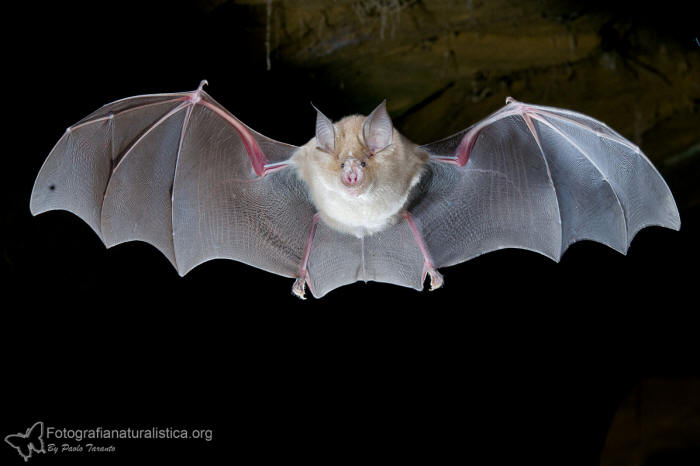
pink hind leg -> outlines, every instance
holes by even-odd
[[[425,280],[426,273],[429,274],[431,283],[431,291],[441,287],[444,282],[442,275],[437,271],[432,262],[431,258],[427,249],[411,215],[407,210],[404,215],[410,225],[414,238],[420,249],[424,259],[424,267],[422,280]]]
[[[307,271],[308,260],[310,253],[311,246],[315,231],[319,219],[319,215],[317,212],[313,218],[302,262],[298,275],[298,277],[295,281],[292,288],[292,293],[301,299],[305,299],[305,286],[307,283],[311,290],[311,285],[308,279],[308,269]]]

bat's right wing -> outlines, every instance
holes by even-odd
[[[585,239],[602,243],[622,253],[626,252],[635,234],[646,226],[657,225],[677,230],[681,227],[679,214],[671,192],[662,177],[639,148],[604,124],[583,114],[561,109],[521,103],[509,98],[505,107],[469,128],[448,138],[422,147],[432,156],[416,203],[409,209],[432,266],[441,267],[460,263],[487,252],[504,248],[521,248],[538,252],[557,261],[571,243]]]
[[[48,156],[35,182],[30,205],[32,214],[58,209],[70,211],[88,223],[108,247],[127,241],[140,240],[152,244],[166,256],[182,276],[204,261],[216,258],[229,258],[287,277],[297,277],[315,212],[304,186],[287,162],[298,147],[274,141],[248,128],[202,90],[203,81],[197,91],[132,97],[106,105],[68,129]]]

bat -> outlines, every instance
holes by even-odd
[[[16,449],[25,462],[27,462],[34,452],[41,453],[45,453],[43,434],[43,422],[39,421],[26,430],[24,434],[20,433],[7,435],[4,440],[11,446]]]
[[[358,281],[379,281],[421,290],[428,275],[432,290],[444,284],[439,270],[501,248],[520,248],[535,251],[557,261],[571,243],[591,239],[625,254],[636,233],[650,224],[680,230],[680,219],[676,203],[664,179],[639,148],[600,121],[573,111],[519,102],[509,96],[504,107],[464,130],[436,142],[418,146],[395,130],[384,101],[367,116],[353,115],[334,122],[317,110],[315,136],[299,147],[272,140],[246,126],[204,91],[205,80],[194,91],[136,96],[109,103],[67,129],[40,168],[29,203],[33,215],[56,209],[71,211],[91,226],[107,247],[136,239],[152,244],[166,256],[181,276],[207,260],[226,257],[294,280],[292,292],[304,299],[307,286],[317,299],[335,288]]]

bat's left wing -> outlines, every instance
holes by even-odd
[[[505,107],[467,129],[443,140],[421,147],[431,155],[427,175],[420,187],[416,202],[409,209],[417,236],[421,238],[428,270],[460,263],[487,252],[504,248],[521,248],[538,252],[557,261],[571,243],[581,240],[594,240],[625,254],[636,232],[647,226],[656,225],[677,230],[681,227],[679,214],[671,192],[662,177],[639,148],[604,124],[583,114],[556,108],[521,103],[509,98]]]
[[[69,128],[50,153],[36,179],[29,206],[33,214],[58,209],[70,211],[88,223],[108,247],[127,241],[138,240],[150,243],[166,256],[181,276],[204,261],[216,258],[229,258],[287,277],[298,275],[315,212],[304,186],[288,163],[297,147],[272,140],[247,127],[202,90],[203,82],[196,91],[131,97],[108,104]]]

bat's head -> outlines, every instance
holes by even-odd
[[[328,182],[355,195],[360,195],[372,186],[380,170],[381,159],[393,150],[393,125],[386,109],[386,101],[384,101],[367,117],[356,115],[346,117],[334,124],[317,109],[316,135],[316,150],[326,153],[324,166]]]

